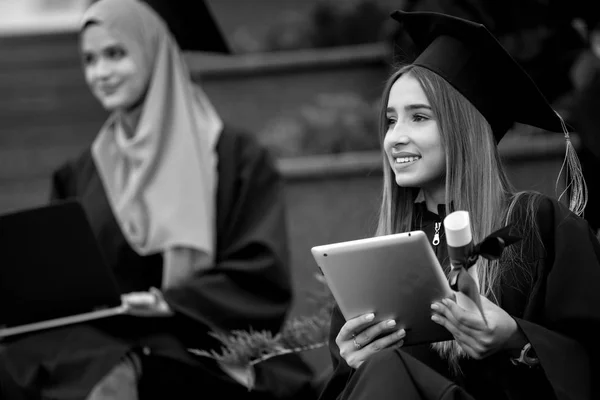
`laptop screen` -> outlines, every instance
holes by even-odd
[[[121,304],[120,294],[112,273],[106,264],[84,210],[80,203],[72,199],[42,207],[22,210],[0,216],[0,327],[11,327],[113,307]]]

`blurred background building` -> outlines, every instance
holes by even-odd
[[[37,33],[52,33],[60,31],[71,31],[76,30],[83,11],[90,2],[89,0],[0,0],[0,34],[5,35],[17,35]]]

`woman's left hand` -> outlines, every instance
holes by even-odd
[[[150,288],[149,292],[133,292],[122,295],[122,300],[124,304],[128,306],[128,312],[132,315],[144,317],[163,317],[172,316],[173,312],[159,290],[155,288]]]
[[[503,349],[520,333],[517,323],[506,311],[483,296],[481,296],[482,307],[487,321],[487,326],[479,311],[470,312],[462,308],[454,301],[448,298],[444,299],[440,302],[434,302],[431,306],[433,313],[432,320],[445,327],[468,355],[475,359],[482,359]]]

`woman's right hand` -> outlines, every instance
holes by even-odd
[[[401,346],[406,333],[404,329],[397,329],[395,320],[387,320],[371,325],[375,314],[369,313],[347,321],[340,330],[335,341],[339,348],[341,356],[349,366],[356,369],[367,359],[372,355],[383,349],[394,345]]]
[[[121,295],[122,302],[127,306],[128,312],[131,315],[146,317],[166,317],[171,316],[174,314],[160,291],[155,288],[150,288],[149,292],[134,292]]]

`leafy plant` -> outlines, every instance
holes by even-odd
[[[250,379],[246,382],[248,389],[252,388],[254,380],[253,366],[274,357],[316,349],[327,345],[329,330],[330,312],[334,304],[334,300],[322,275],[316,274],[316,279],[322,284],[319,289],[308,294],[308,298],[316,307],[316,311],[311,315],[294,318],[287,321],[280,332],[274,335],[269,331],[242,330],[236,330],[229,332],[210,332],[211,336],[217,339],[222,345],[220,350],[189,349],[190,352],[199,356],[211,358],[223,364],[236,367],[249,373]]]

